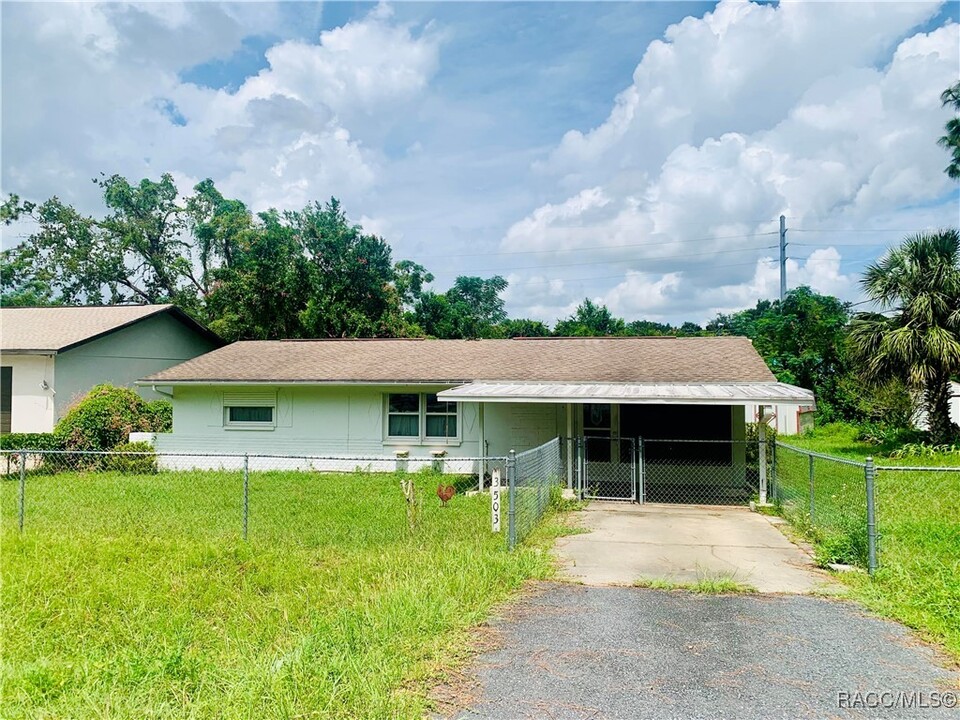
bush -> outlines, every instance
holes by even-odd
[[[915,443],[921,441],[927,434],[923,431],[915,428],[881,423],[865,423],[860,426],[856,440],[887,448],[908,443]]]
[[[95,451],[110,450],[121,444],[126,443],[131,432],[150,432],[151,416],[147,409],[147,404],[131,389],[104,384],[96,386],[67,412],[54,428],[54,435],[64,450]]]
[[[102,469],[106,471],[112,471],[127,474],[141,475],[146,474],[155,474],[157,469],[156,455],[152,446],[148,442],[121,443],[112,450],[117,453],[149,453],[147,454],[123,454],[103,456]]]
[[[149,426],[148,431],[158,433],[167,433],[172,431],[173,427],[173,407],[171,402],[166,400],[157,400],[145,403],[145,408],[147,420]]]
[[[9,433],[0,436],[0,449],[7,450],[55,450],[62,449],[55,435],[51,433]]]
[[[900,459],[904,458],[921,457],[925,458],[946,457],[956,457],[960,456],[960,444],[947,444],[937,445],[920,442],[918,443],[906,443],[899,449],[890,454],[891,457]]]

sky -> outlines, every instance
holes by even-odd
[[[672,2],[116,3],[0,3],[2,79],[0,118],[0,190],[38,201],[56,195],[90,214],[103,209],[92,178],[102,172],[137,179],[171,173],[184,194],[205,177],[255,210],[297,208],[335,195],[353,221],[390,242],[396,259],[414,259],[436,275],[433,288],[444,291],[458,275],[504,276],[511,282],[505,296],[510,315],[556,322],[588,296],[628,319],[701,322],[779,295],[778,216],[786,215],[788,287],[802,285],[858,303],[860,271],[907,234],[960,224],[960,188],[943,173],[948,154],[935,143],[951,114],[939,104],[939,93],[960,78],[960,2],[716,3]]]

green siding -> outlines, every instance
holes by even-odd
[[[209,339],[195,332],[165,312],[151,317],[116,332],[56,355],[56,410],[58,419],[73,402],[98,384],[107,383],[135,388],[143,398],[150,400],[168,397],[153,391],[150,387],[136,387],[135,382],[139,379],[215,349],[216,345]]]

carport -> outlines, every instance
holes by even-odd
[[[713,504],[744,504],[754,495],[765,501],[767,470],[774,454],[767,449],[765,422],[758,423],[756,432],[748,432],[743,406],[756,404],[766,409],[765,420],[771,419],[773,406],[811,406],[815,400],[811,391],[780,382],[694,383],[640,383],[618,382],[591,383],[483,382],[478,381],[440,392],[440,399],[455,402],[476,402],[491,408],[480,414],[490,418],[499,404],[532,409],[523,415],[527,422],[565,423],[563,427],[540,429],[540,433],[563,436],[567,486],[583,498],[620,501]],[[559,405],[566,409],[562,414],[532,411],[536,406],[547,409]]]

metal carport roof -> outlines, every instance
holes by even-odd
[[[473,382],[437,393],[439,399],[450,401],[545,403],[688,404],[711,405],[768,404],[814,405],[814,396],[811,391],[784,383],[774,382],[730,383],[589,383]]]

